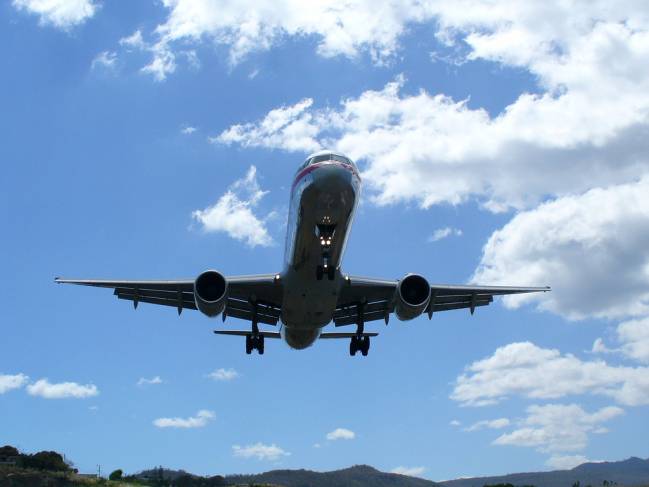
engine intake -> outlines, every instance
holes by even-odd
[[[428,282],[424,277],[414,274],[409,274],[400,281],[397,287],[396,294],[395,312],[398,318],[403,321],[415,318],[423,313],[430,301],[430,286]]]
[[[196,306],[201,312],[210,317],[215,317],[219,315],[225,307],[227,296],[228,284],[226,278],[218,272],[213,270],[209,270],[200,274],[196,279],[194,283],[194,295]]]

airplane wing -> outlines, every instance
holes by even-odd
[[[227,277],[229,291],[226,305],[223,315],[223,319],[228,316],[251,321],[253,316],[253,308],[251,302],[256,302],[258,322],[272,325],[276,325],[279,319],[282,299],[282,284],[275,279],[275,274]],[[132,301],[136,309],[139,302],[176,307],[179,315],[183,309],[197,309],[194,299],[194,279],[170,280],[145,280],[141,281],[127,280],[85,280],[65,279],[56,277],[54,282],[109,288],[114,289],[113,293],[117,298]]]
[[[394,310],[394,299],[398,281],[368,278],[364,277],[347,276],[341,290],[336,310],[333,318],[336,326],[356,324],[360,321],[365,322],[383,319],[387,323],[390,315]],[[431,318],[434,312],[468,308],[473,313],[476,307],[485,306],[492,302],[494,296],[503,295],[550,291],[550,287],[522,287],[458,285],[432,284],[430,302],[424,312]]]

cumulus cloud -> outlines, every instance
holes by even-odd
[[[153,423],[157,428],[183,428],[187,429],[192,428],[201,428],[206,426],[209,422],[215,418],[215,412],[208,410],[199,410],[195,416],[184,418],[177,417],[167,418],[159,418],[154,420]]]
[[[0,374],[0,394],[3,394],[9,391],[16,389],[22,388],[26,384],[29,379],[26,375],[21,373],[12,375],[6,374]]]
[[[494,445],[507,445],[525,447],[533,447],[544,453],[571,452],[583,450],[587,446],[589,433],[599,433],[607,431],[600,425],[624,413],[621,408],[613,406],[606,407],[589,414],[576,404],[548,404],[543,406],[533,405],[527,408],[527,415],[518,429],[500,436],[494,441]],[[557,456],[552,461],[556,464],[560,461]],[[563,460],[566,464],[569,460],[563,456]]]
[[[429,242],[436,242],[443,239],[453,236],[460,236],[463,234],[462,230],[454,228],[448,227],[443,227],[445,228],[440,228],[434,231],[432,235],[428,239]]]
[[[492,429],[501,429],[507,427],[510,423],[509,419],[505,418],[500,418],[492,420],[483,420],[479,421],[464,429],[465,431],[470,432],[480,430],[485,428]]]
[[[143,386],[150,385],[155,385],[164,383],[160,376],[156,376],[149,379],[143,377],[138,380],[136,384],[141,387]]]
[[[265,220],[257,217],[253,211],[267,191],[262,191],[257,180],[255,166],[251,166],[244,178],[237,181],[220,197],[217,203],[202,210],[197,210],[192,213],[192,218],[201,224],[204,231],[209,232],[220,232],[225,233],[232,238],[245,242],[250,247],[271,245],[273,241],[267,229]]]
[[[326,434],[326,439],[332,441],[343,439],[341,440],[352,440],[356,436],[354,432],[348,429],[342,428],[336,428],[336,429]]]
[[[421,466],[417,467],[411,467],[399,466],[391,470],[391,474],[392,473],[409,476],[419,476],[425,472],[426,468]]]
[[[47,399],[56,399],[71,398],[80,399],[97,396],[99,392],[98,388],[93,384],[82,385],[74,382],[51,383],[46,379],[41,379],[27,386],[27,392],[33,396],[38,396]]]
[[[529,342],[511,343],[497,349],[492,356],[472,363],[456,380],[451,398],[466,406],[482,406],[497,403],[510,396],[517,395],[529,398],[555,399],[571,395],[590,394],[611,397],[620,404],[633,406],[649,404],[649,367],[612,366],[601,360],[591,361],[583,361],[570,354],[562,355],[558,350],[541,348]]]
[[[216,381],[230,381],[235,379],[239,377],[239,373],[233,368],[227,369],[223,368],[219,368],[208,374],[208,377]]]
[[[55,27],[66,30],[83,23],[87,20],[94,16],[99,6],[92,0],[13,0],[12,3],[16,9],[25,11],[39,16],[39,22],[44,25],[52,25]]]
[[[553,292],[534,297],[504,298],[505,305],[513,307],[528,301],[538,301],[540,307],[573,319],[596,317],[614,318],[643,315],[649,313],[649,176],[636,182],[591,190],[579,196],[567,196],[541,205],[535,209],[519,213],[507,224],[490,237],[484,248],[480,264],[473,277],[472,281],[496,284],[505,282],[551,284]]]
[[[649,364],[649,318],[643,318],[645,319],[633,320],[621,323],[617,328],[617,333],[618,339],[621,343],[621,351],[628,357],[641,362]]]
[[[245,446],[233,445],[232,447],[234,456],[244,458],[255,458],[259,460],[263,460],[274,461],[279,459],[284,456],[288,456],[291,454],[275,444],[267,445],[260,442],[254,444]]]

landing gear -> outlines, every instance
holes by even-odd
[[[246,354],[250,355],[253,350],[257,350],[260,356],[264,354],[264,336],[260,334],[257,319],[257,308],[256,303],[252,302],[251,303],[253,310],[252,327],[252,331],[250,335],[246,335]]]
[[[316,271],[316,280],[322,280],[325,274],[329,280],[334,280],[335,276],[335,268],[330,263],[330,251],[335,232],[335,224],[320,224],[316,226],[316,235],[319,239],[320,246],[322,253],[320,265],[317,266]]]
[[[354,356],[359,350],[363,356],[367,356],[370,348],[370,336],[357,336],[351,338],[349,352],[350,350],[350,356]]]
[[[260,356],[264,354],[264,336],[258,335],[260,336],[246,335],[246,354],[250,355],[253,350],[257,350]]]

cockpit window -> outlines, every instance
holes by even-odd
[[[332,160],[354,166],[353,162],[349,159],[345,157],[329,153],[330,154],[324,154],[312,157],[306,160],[303,164],[298,170],[299,171],[312,164]]]

